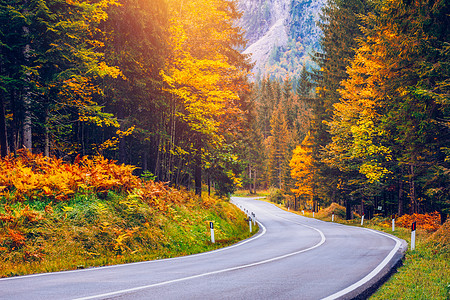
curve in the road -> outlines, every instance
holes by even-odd
[[[377,266],[368,274],[365,277],[351,285],[333,294],[322,299],[323,300],[330,300],[337,299],[359,288],[373,279],[383,270],[402,246],[402,242],[398,239],[387,234],[367,228],[362,228],[372,232],[389,238],[395,241],[396,244],[380,264]],[[311,250],[323,244],[326,239],[322,231],[312,226],[310,226],[270,213],[272,216],[286,220],[290,222],[298,224],[312,229],[317,231],[321,236],[321,242],[314,246],[305,250]],[[299,254],[305,251],[299,251],[298,253],[292,253],[291,255]],[[285,257],[290,256],[289,254]]]
[[[190,256],[90,269],[33,275],[0,279],[0,299],[51,299],[86,299],[109,298],[132,299],[318,299],[349,299],[359,295],[376,282],[401,259],[402,247],[406,248],[404,242],[390,235],[372,230],[319,221],[286,212],[266,202],[242,199],[235,199],[235,204],[243,206],[245,210],[256,212],[260,229],[259,233],[253,237],[229,247]]]
[[[316,228],[287,219],[290,222],[312,229],[318,232],[322,239],[316,244],[308,248],[297,251],[283,255],[260,261],[254,263],[237,266],[230,268],[208,272],[196,275],[167,281],[154,284],[148,285],[107,293],[74,299],[75,300],[86,300],[102,298],[119,295],[126,293],[133,292],[145,289],[164,285],[198,278],[222,273],[248,268],[272,262],[279,260],[308,251],[312,250],[322,245],[326,240],[325,236],[322,231]],[[261,237],[266,231],[266,229],[262,223],[258,221],[259,226],[262,228],[262,233],[255,237],[238,244],[225,248],[219,249],[215,251],[210,251],[214,252],[226,250],[239,246],[252,240]],[[205,255],[211,252],[200,253]],[[284,218],[274,215],[275,217]]]

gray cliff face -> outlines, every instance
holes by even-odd
[[[268,32],[272,26],[280,20],[286,20],[289,13],[289,6],[290,0],[240,0],[238,3],[238,8],[244,13],[239,24],[239,25],[246,30],[246,37],[250,44],[252,44],[256,42]]]
[[[238,0],[238,7],[243,15],[238,25],[242,27],[246,33],[244,37],[248,40],[247,48],[242,51],[246,54],[251,54],[252,61],[255,65],[253,72],[253,78],[260,76],[284,77],[288,75],[292,77],[298,76],[303,64],[308,66],[312,64],[309,54],[313,49],[318,50],[318,42],[321,30],[316,25],[321,9],[325,4],[327,0]]]

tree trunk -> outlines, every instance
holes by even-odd
[[[249,193],[252,194],[252,168],[250,163],[249,166]]]
[[[194,178],[195,190],[195,194],[201,197],[202,191],[202,162],[201,158],[202,154],[202,146],[201,137],[197,137],[195,153],[194,164],[195,164],[194,169]]]
[[[8,155],[7,130],[6,123],[5,110],[5,106],[3,97],[0,96],[0,153],[1,157],[4,157]]]
[[[349,199],[346,199],[346,220],[350,220],[352,215],[351,214],[351,203]]]
[[[32,152],[32,124],[31,117],[30,102],[31,102],[28,95],[26,95],[24,101],[24,113],[23,130],[22,135],[23,133],[23,147],[27,149],[31,152]]]
[[[22,137],[23,147],[27,149],[31,152],[32,150],[32,126],[31,103],[31,97],[30,92],[28,87],[25,87],[25,91],[23,101],[23,116],[22,133]],[[30,59],[30,55],[31,49],[30,44],[26,44],[23,50],[23,54],[26,60]],[[24,34],[27,35],[29,34],[29,27],[23,27]],[[30,73],[26,73],[27,77],[26,81],[28,82],[31,75]]]
[[[415,180],[414,166],[412,163],[410,166],[409,186],[410,189],[411,213],[418,213],[418,205],[416,197]]]
[[[201,197],[202,191],[202,185],[201,187],[202,178],[201,159],[200,160],[197,156],[196,159],[196,163],[194,172],[195,190],[195,194]]]
[[[10,147],[10,151],[15,154],[17,150],[19,147],[20,130],[19,129],[20,127],[17,115],[18,115],[18,111],[19,111],[17,107],[18,106],[16,96],[14,92],[10,92],[10,101],[13,113],[13,121],[12,119],[11,126],[10,138],[9,143]],[[15,111],[16,114],[14,114]]]
[[[46,111],[45,122],[44,127],[45,133],[44,152],[44,156],[49,157],[50,153],[50,142],[49,137],[48,120],[48,111]]]
[[[0,93],[0,157],[4,157],[8,155],[9,149],[8,150],[7,136],[6,117],[5,102],[3,93]],[[0,74],[4,73],[3,72],[2,67],[2,63],[0,60]],[[0,56],[1,54],[1,48],[0,50]]]
[[[403,207],[403,183],[401,179],[399,181],[398,199],[398,215],[399,217],[403,215],[404,214]]]
[[[79,121],[81,122],[79,122],[81,129],[81,137],[82,151],[82,155],[84,156],[86,155],[85,138],[85,129],[84,122]]]
[[[158,138],[158,143],[156,148],[157,150],[157,157],[154,171],[155,177],[156,175],[157,180],[161,180],[161,171],[160,173],[161,167],[161,144],[162,140],[161,133]]]
[[[256,188],[256,183],[257,171],[255,168],[254,172],[253,181],[253,189],[255,195],[257,193]]]
[[[211,177],[209,173],[208,176],[208,180],[207,178],[208,182],[208,196],[212,195],[211,194]]]

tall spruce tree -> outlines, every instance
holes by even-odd
[[[316,177],[318,189],[316,191],[316,196],[320,197],[322,201],[335,201],[344,198],[348,208],[352,204],[348,195],[349,191],[345,188],[346,176],[335,167],[325,163],[322,150],[331,142],[331,137],[324,122],[330,120],[333,112],[333,105],[339,101],[340,95],[338,90],[341,86],[341,81],[347,78],[346,69],[353,57],[358,39],[364,35],[359,26],[363,23],[358,16],[368,14],[371,9],[368,1],[354,0],[349,1],[335,0],[330,0],[323,10],[319,26],[322,30],[322,36],[320,41],[321,51],[315,54],[314,59],[319,68],[313,71],[312,77],[316,87],[316,96],[312,104],[313,116],[311,123],[312,157],[318,175]]]
[[[119,70],[104,63],[102,53],[97,50],[102,44],[97,30],[100,22],[107,18],[105,10],[108,6],[117,4],[115,0],[102,0],[95,3],[88,3],[84,1],[69,1],[56,0],[52,1],[8,1],[1,3],[2,33],[1,51],[3,58],[2,74],[6,78],[3,93],[9,97],[5,111],[13,115],[9,125],[9,146],[14,150],[23,146],[29,148],[34,147],[48,155],[50,144],[54,145],[53,150],[61,155],[78,151],[76,135],[71,124],[76,120],[98,124],[113,122],[108,115],[103,115],[100,108],[92,98],[101,93],[94,80],[108,75],[115,76],[119,75]],[[32,133],[38,138],[30,146]]]

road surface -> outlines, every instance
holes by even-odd
[[[364,291],[371,287],[390,271],[400,260],[406,248],[406,243],[390,235],[362,228],[346,226],[307,218],[284,211],[269,203],[249,198],[232,198],[233,203],[244,209],[254,213],[260,225],[260,232],[249,239],[230,247],[206,253],[177,258],[81,270],[40,274],[0,279],[0,299],[202,299],[351,299],[358,296],[364,298]]]

